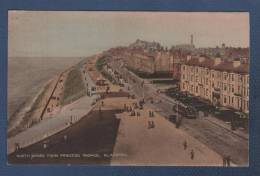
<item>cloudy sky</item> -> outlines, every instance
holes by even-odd
[[[232,12],[228,13],[198,12],[63,12],[9,11],[8,38],[8,56],[38,56],[42,57],[85,56],[91,55],[114,46],[127,45],[133,42],[137,39],[152,41],[157,41],[164,45],[169,47],[176,44],[181,44],[190,42],[190,35],[193,34],[196,47],[214,47],[223,43],[228,46],[243,47],[249,47],[249,13],[236,13]]]

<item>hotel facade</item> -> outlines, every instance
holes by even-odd
[[[243,63],[240,61],[227,61],[220,58],[209,58],[198,56],[188,56],[186,61],[181,64],[181,78],[180,87],[181,91],[185,92],[203,99],[216,106],[222,106],[226,107],[247,113],[248,113],[249,109],[249,63]]]

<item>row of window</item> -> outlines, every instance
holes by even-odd
[[[224,96],[223,102],[224,104],[228,104],[229,105],[237,108],[238,109],[243,108],[241,109],[248,110],[249,106],[249,101],[247,100],[241,100],[241,98],[237,97],[236,96],[237,101],[236,101],[237,103],[235,104],[235,97],[231,96],[233,97],[228,96]]]
[[[236,93],[235,90],[234,85],[232,84],[226,84],[218,81],[217,84],[217,86],[215,87],[214,82],[212,84],[212,88],[216,88],[218,88],[224,91],[226,91],[230,93],[235,93],[245,96],[249,96],[249,89],[245,87],[243,87],[239,85],[238,85]],[[210,80],[206,79],[206,85],[208,85],[208,81],[210,84]],[[196,90],[197,90],[197,86],[196,85]],[[193,91],[193,87],[192,90],[190,91]],[[191,85],[192,87],[194,86],[192,85]],[[198,93],[197,91],[195,92]]]
[[[235,108],[240,109],[241,107],[246,110],[248,110],[249,105],[248,104],[248,100],[244,100],[242,101],[240,97],[238,97],[222,95],[223,99],[223,104],[225,105],[229,105]],[[187,85],[187,87],[188,91],[192,94],[197,94],[199,93],[199,89],[198,86],[195,86],[195,87],[192,85]],[[206,97],[210,96],[211,98],[211,95],[209,89],[205,88],[204,88],[202,90],[201,88],[203,96],[202,94],[201,96]],[[187,90],[184,88],[186,88],[185,83],[183,83],[182,86],[183,90]],[[236,100],[236,105],[235,102],[235,98]]]
[[[247,83],[248,85],[249,81],[249,77],[247,76],[245,77],[241,75],[233,73],[224,72],[214,71],[212,69],[211,76],[213,79],[216,75],[217,78],[222,78],[224,80],[235,81],[235,77],[237,77],[237,81],[242,81],[240,82]],[[210,69],[204,68],[202,68],[200,72],[201,74],[205,76],[210,74]],[[196,73],[199,73],[199,67],[195,67]],[[192,68],[190,69],[193,74],[194,71],[194,67],[190,67]],[[185,65],[183,65],[183,71],[185,71]],[[188,66],[187,68],[189,68]]]

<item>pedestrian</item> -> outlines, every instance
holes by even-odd
[[[47,147],[47,143],[45,141],[43,144],[43,148],[46,149]]]
[[[187,141],[185,140],[183,144],[184,150],[188,149],[187,148]]]
[[[231,157],[229,156],[227,156],[226,161],[228,167],[230,167],[231,163]]]
[[[152,128],[155,128],[155,124],[153,120],[152,123]]]
[[[194,157],[195,153],[194,155],[194,150],[192,149],[190,153],[191,159],[192,160],[193,160],[195,156]]]
[[[15,143],[15,150],[18,151],[20,150],[20,144],[19,143]]]

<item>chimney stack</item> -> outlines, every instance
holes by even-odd
[[[193,45],[193,34],[191,34],[190,38],[191,36],[191,45]]]

